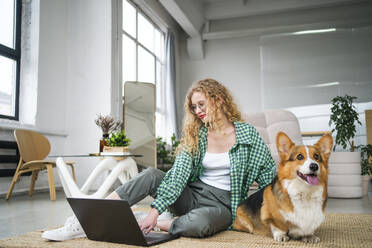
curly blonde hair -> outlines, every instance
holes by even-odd
[[[185,149],[189,152],[193,154],[198,151],[198,134],[202,124],[214,130],[221,131],[224,129],[224,124],[221,118],[224,114],[230,122],[238,121],[242,121],[241,114],[230,93],[225,86],[213,79],[207,78],[196,82],[190,87],[186,95],[184,107],[185,109],[185,114],[182,137],[177,152],[178,153]],[[209,122],[204,124],[200,118],[195,114],[191,110],[192,103],[191,99],[194,92],[199,92],[204,94],[207,100],[206,106]]]

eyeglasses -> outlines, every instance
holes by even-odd
[[[196,111],[198,107],[201,111],[204,111],[206,106],[205,103],[198,103],[200,104],[192,105],[190,107],[190,111],[194,114],[196,114]]]

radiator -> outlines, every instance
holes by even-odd
[[[12,177],[14,174],[16,170],[20,157],[17,145],[18,144],[14,141],[0,141],[0,177]],[[25,174],[29,175],[32,173],[26,173]]]

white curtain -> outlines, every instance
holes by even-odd
[[[175,52],[174,35],[168,30],[165,41],[165,47],[164,56],[165,60],[164,73],[163,80],[157,83],[157,107],[156,120],[157,136],[163,137],[169,144],[172,135],[175,134],[178,139],[177,118],[175,96]]]

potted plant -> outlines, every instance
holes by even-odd
[[[171,168],[175,160],[176,154],[176,150],[180,142],[176,139],[175,134],[173,134],[171,138],[171,144],[169,145],[164,141],[162,137],[158,137],[156,141],[157,141],[157,166],[160,170],[167,171]]]
[[[356,126],[357,124],[361,125],[358,114],[353,103],[356,98],[357,97],[345,95],[346,96],[338,96],[332,99],[332,104],[329,125],[332,126],[332,133],[336,133],[334,151],[337,146],[341,146],[344,151],[333,152],[330,157],[329,164],[330,172],[328,184],[328,188],[329,196],[347,198],[362,197],[361,178],[360,152],[355,151],[354,139],[356,132]],[[348,147],[350,151],[345,151]]]
[[[124,130],[119,131],[113,132],[110,133],[108,138],[104,139],[106,144],[103,149],[103,152],[113,152],[124,153],[129,151],[128,148],[131,141],[126,135]]]
[[[361,148],[361,161],[362,181],[363,195],[367,195],[368,191],[368,189],[369,181],[372,180],[372,145],[370,144],[366,145],[362,145]]]
[[[332,99],[332,103],[331,114],[329,123],[330,127],[333,123],[334,127],[332,130],[332,134],[336,130],[335,149],[337,145],[341,145],[345,150],[349,144],[351,152],[354,152],[355,148],[354,143],[354,139],[356,132],[356,127],[355,123],[361,125],[361,122],[359,120],[359,116],[352,102],[358,97],[345,95],[346,96],[338,96]]]
[[[101,128],[102,132],[102,138],[100,139],[99,152],[102,152],[105,145],[105,138],[106,140],[109,136],[109,133],[117,130],[121,128],[122,122],[120,121],[116,121],[113,116],[107,115],[103,115],[99,114],[95,120],[96,125]]]
[[[156,141],[157,149],[157,158],[158,168],[160,164],[165,164],[163,163],[167,162],[168,156],[167,144],[163,139],[162,137],[157,137]]]

